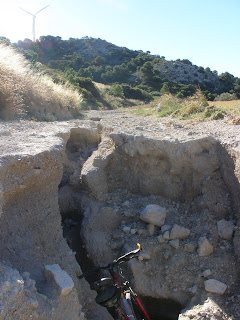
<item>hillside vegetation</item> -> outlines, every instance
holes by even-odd
[[[10,118],[15,114],[45,120],[69,118],[78,115],[81,109],[112,109],[122,107],[132,107],[138,105],[145,105],[138,112],[145,114],[151,112],[160,103],[159,116],[169,115],[182,118],[198,117],[211,119],[225,117],[229,110],[223,110],[219,113],[218,107],[214,106],[202,105],[202,96],[207,101],[240,100],[240,79],[227,72],[220,75],[215,71],[194,65],[187,59],[172,61],[167,61],[165,57],[147,52],[130,50],[124,47],[119,47],[104,40],[89,38],[62,40],[61,37],[43,36],[35,42],[28,39],[13,44],[7,39],[0,36],[0,41],[6,45],[1,46],[2,58],[0,65],[2,72],[0,97],[1,101],[1,118]]]
[[[62,40],[61,37],[43,36],[35,42],[27,39],[14,44],[32,63],[40,62],[50,68],[49,72],[55,81],[60,81],[67,80],[77,87],[81,88],[83,94],[89,101],[89,89],[83,82],[82,78],[87,78],[92,81],[112,86],[110,93],[115,96],[119,96],[129,99],[136,99],[144,101],[152,101],[155,97],[168,93],[176,95],[180,98],[188,97],[196,93],[197,88],[201,89],[208,100],[213,100],[219,95],[226,92],[233,94],[240,99],[240,79],[235,77],[228,72],[218,75],[217,71],[213,71],[209,68],[193,65],[192,62],[186,59],[171,61],[166,60],[164,56],[157,55],[153,55],[148,52],[130,50],[124,47],[119,47],[104,40],[85,37],[81,39],[70,38],[69,40]]]
[[[83,99],[79,92],[70,88],[66,85],[56,84],[48,77],[36,72],[36,69],[32,68],[24,57],[9,46],[0,43],[0,118],[6,120],[10,119],[29,118],[40,120],[50,121],[60,119],[68,119],[76,117],[80,114],[82,101]]]

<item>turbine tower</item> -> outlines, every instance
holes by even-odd
[[[38,11],[34,14],[31,13],[22,8],[19,8],[22,10],[33,17],[32,29],[33,41],[34,43],[36,39],[35,36],[35,23],[36,15],[40,12],[47,8],[48,7],[50,6],[48,5]]]

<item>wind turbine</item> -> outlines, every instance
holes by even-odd
[[[40,12],[47,8],[48,7],[50,6],[48,5],[38,11],[34,14],[31,13],[20,7],[21,11],[22,10],[33,17],[32,30],[33,38],[33,42],[35,42],[35,23],[36,15]]]

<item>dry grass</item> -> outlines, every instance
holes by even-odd
[[[172,94],[168,94],[164,95],[159,99],[150,105],[139,106],[136,108],[134,108],[134,113],[142,116],[155,115],[159,117],[163,117],[167,116],[184,120],[191,120],[202,121],[224,119],[234,124],[240,124],[240,100],[228,101],[207,101],[203,94],[200,90],[197,90],[196,94],[191,97],[184,99],[179,99]]]
[[[231,101],[210,101],[209,104],[210,105],[220,108],[230,113],[234,116],[240,116],[240,100],[233,100]]]
[[[22,55],[17,53],[13,48],[0,44],[0,118],[7,120],[9,119],[30,118],[41,120],[49,121],[66,119],[70,119],[80,114],[82,99],[78,92],[73,90],[68,87],[55,84],[51,79],[41,75],[35,71],[31,69],[27,62]]]

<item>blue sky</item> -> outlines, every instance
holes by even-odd
[[[32,39],[32,17],[19,9],[20,6],[33,14],[48,4],[50,6],[38,14],[36,21],[36,37],[43,35],[61,36],[64,40],[70,37],[77,38],[87,36],[101,38],[119,46],[124,46],[130,49],[147,51],[164,56],[169,60],[182,59],[188,59],[198,66],[208,67],[221,73],[227,71],[236,76],[240,77],[240,65],[239,61],[240,43],[239,39],[240,29],[240,0],[148,0],[12,0],[0,0],[5,3],[0,4],[0,36],[5,36],[13,42],[27,38]]]

